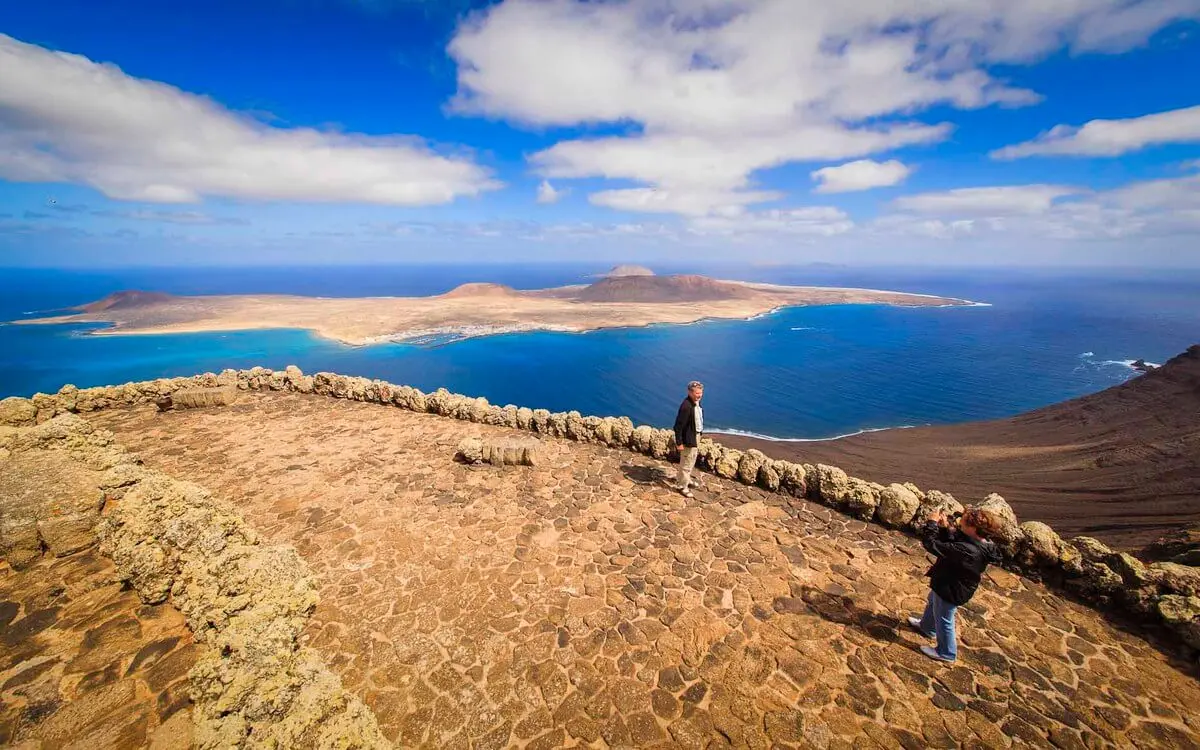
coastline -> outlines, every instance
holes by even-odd
[[[587,287],[573,286],[523,292],[480,285],[466,293],[421,297],[380,297],[338,298],[277,295],[220,295],[188,297],[161,295],[127,304],[120,293],[79,308],[80,313],[10,321],[14,325],[108,324],[84,335],[118,336],[203,333],[283,329],[303,330],[354,348],[385,343],[403,343],[430,337],[449,337],[459,340],[496,335],[542,331],[572,333],[619,328],[637,328],[655,325],[690,325],[707,321],[753,321],[793,307],[868,304],[902,307],[973,307],[986,304],[955,298],[877,290],[745,284],[743,296],[715,299],[648,301],[585,301],[567,295]],[[736,284],[711,280],[714,284]]]

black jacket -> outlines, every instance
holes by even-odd
[[[930,577],[930,587],[939,597],[955,606],[965,605],[972,598],[988,565],[1001,562],[999,550],[989,542],[976,540],[956,530],[942,528],[932,522],[925,526],[922,542],[925,549],[937,558],[935,562],[926,575]]]
[[[696,430],[695,411],[696,404],[688,396],[681,403],[674,426],[674,430],[676,445],[681,445],[687,447],[698,447],[699,434]]]

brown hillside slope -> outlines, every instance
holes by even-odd
[[[837,465],[856,476],[880,482],[912,480],[921,486],[951,491],[965,501],[977,501],[990,491],[1001,492],[1024,520],[1043,520],[1063,534],[1089,534],[1121,547],[1138,547],[1182,526],[1200,522],[1200,345],[1194,346],[1156,370],[1109,389],[1004,420],[880,432],[821,442],[789,443],[720,436],[723,443],[742,448],[756,447],[773,457]]]

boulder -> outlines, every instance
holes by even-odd
[[[935,490],[928,490],[925,495],[912,520],[912,528],[921,529],[930,520],[931,516],[939,513],[947,516],[963,512],[964,508],[951,494]]]
[[[634,431],[634,426],[631,419],[627,417],[617,417],[610,420],[612,437],[610,445],[614,447],[630,447],[632,438]]]
[[[1186,623],[1200,617],[1200,597],[1194,596],[1164,595],[1159,597],[1156,607],[1159,614],[1165,622],[1174,625]]]
[[[664,429],[658,429],[653,432],[651,443],[651,451],[650,455],[654,458],[661,460],[667,459],[676,453],[675,438],[672,430]]]
[[[1079,551],[1083,560],[1092,563],[1104,563],[1113,555],[1113,551],[1109,547],[1098,540],[1091,537],[1083,536],[1077,536],[1072,539],[1072,543]]]
[[[786,493],[795,497],[805,497],[807,493],[807,473],[803,465],[784,461],[777,461],[776,467],[780,474],[780,488]]]
[[[778,491],[781,486],[782,476],[781,467],[786,462],[781,461],[769,460],[763,464],[758,473],[757,481],[759,486],[769,491],[774,492]]]
[[[880,493],[877,516],[881,523],[892,528],[904,528],[910,524],[920,505],[920,498],[905,485],[894,483],[884,488]]]
[[[483,462],[483,443],[482,439],[475,437],[468,437],[459,442],[456,452],[456,458],[468,464],[477,464]]]
[[[759,471],[768,460],[766,456],[761,451],[754,449],[750,449],[744,452],[739,462],[737,477],[742,483],[752,485],[757,483]]]
[[[535,409],[532,413],[531,423],[533,431],[544,434],[548,432],[550,413],[547,409]]]
[[[842,469],[822,464],[818,464],[816,468],[817,489],[818,497],[823,503],[832,507],[840,507],[851,490],[851,480]]]
[[[547,420],[547,433],[555,437],[565,437],[567,430],[567,414],[562,412],[555,412],[550,414]]]
[[[862,520],[868,521],[872,519],[879,504],[881,487],[857,478],[851,478],[849,490],[844,494],[842,501],[842,507],[851,515]]]
[[[1003,522],[997,534],[993,537],[995,541],[1006,547],[1012,548],[1023,537],[1015,513],[1003,497],[996,493],[990,493],[978,507],[979,510],[986,511]]]
[[[304,375],[300,368],[294,365],[288,365],[284,372],[284,379],[291,389],[299,393],[308,394],[313,392],[314,388],[314,379],[310,376]]]
[[[38,409],[30,399],[17,397],[8,397],[0,401],[0,425],[13,426],[31,426],[36,424]]]
[[[1149,566],[1147,574],[1166,590],[1178,594],[1189,596],[1200,596],[1200,567],[1189,566],[1171,562],[1154,563]]]
[[[531,430],[533,427],[533,410],[525,407],[518,408],[516,417],[517,423],[517,427],[523,430]]]
[[[1019,547],[1021,560],[1024,564],[1045,567],[1064,567],[1080,558],[1080,553],[1071,545],[1067,543],[1047,524],[1035,520],[1020,524],[1022,537]]]
[[[732,479],[736,478],[739,470],[742,457],[741,451],[722,446],[722,451],[713,468],[713,470],[717,475],[727,479]]]
[[[638,453],[646,455],[650,453],[652,443],[654,436],[654,429],[646,425],[642,425],[634,429],[630,440],[629,447]]]

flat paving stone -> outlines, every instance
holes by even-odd
[[[348,687],[374,709],[387,736],[405,745],[428,747],[600,747],[971,746],[1200,747],[1200,685],[1186,663],[1095,611],[1003,570],[992,570],[960,621],[960,664],[950,667],[932,662],[916,650],[926,641],[903,624],[925,604],[927,558],[914,540],[845,517],[826,508],[712,477],[688,500],[662,484],[673,467],[631,453],[545,438],[540,463],[533,467],[466,466],[452,460],[463,437],[505,438],[515,431],[375,405],[292,394],[250,394],[224,410],[158,414],[151,406],[91,415],[154,467],[205,486],[233,502],[270,541],[294,544],[321,581],[321,601],[305,636]]]
[[[193,642],[182,615],[170,605],[145,606],[117,580],[114,565],[92,548],[60,558],[43,556],[26,569],[16,572],[0,561],[0,611],[13,618],[0,628],[0,746],[27,748],[83,747],[92,750],[151,746],[165,749],[190,747],[192,734],[186,674],[196,660],[198,648]],[[177,665],[168,679],[156,679],[152,670],[169,660]]]

